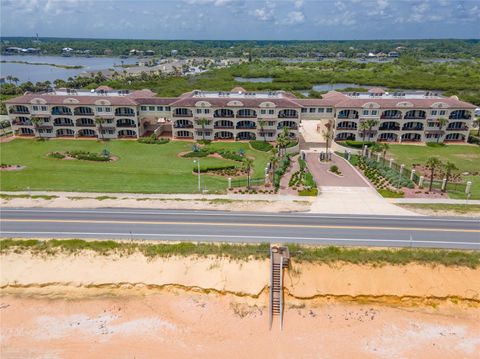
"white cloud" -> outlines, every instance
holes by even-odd
[[[303,6],[304,2],[304,0],[293,0],[294,4],[294,8],[299,9]]]
[[[273,10],[265,7],[263,8],[259,8],[254,10],[253,12],[253,16],[257,19],[261,21],[272,21],[274,17],[273,14]]]
[[[290,11],[284,18],[277,20],[276,24],[283,25],[294,25],[303,23],[305,21],[305,17],[303,13],[300,11]]]

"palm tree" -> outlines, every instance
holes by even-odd
[[[273,148],[272,151],[272,156],[270,159],[272,176],[271,180],[272,184],[274,183],[275,175],[275,170],[279,160],[277,154],[278,156],[278,152],[277,148]]]
[[[264,140],[265,143],[266,141],[266,132],[265,134],[264,128],[267,124],[268,123],[264,120],[259,120],[259,123],[258,121],[260,128],[260,129],[263,134]]]
[[[379,143],[377,142],[370,147],[371,151],[375,153],[382,153],[382,158],[384,163],[385,162],[386,156],[386,154],[389,148],[389,145],[386,143]]]
[[[445,118],[438,118],[438,123],[439,131],[442,131],[443,127],[448,123],[448,120]],[[440,134],[437,138],[437,142],[438,144],[441,136]]]
[[[442,163],[439,158],[432,156],[433,157],[429,157],[426,162],[426,166],[429,170],[430,168],[430,178],[429,191],[432,191],[434,175],[435,174],[435,170],[442,165]]]
[[[277,144],[279,148],[279,154],[282,158],[284,156],[285,152],[285,150],[289,142],[289,131],[288,127],[283,127],[282,131],[277,137]]]
[[[457,171],[458,169],[455,164],[449,161],[447,161],[444,165],[445,175],[445,179],[446,179],[445,183],[445,187],[444,191],[446,191],[449,179],[452,173],[452,171]]]
[[[13,76],[9,75],[7,75],[6,78],[7,81],[11,83],[13,78]]]
[[[202,128],[202,138],[204,142],[205,140],[205,126],[209,124],[211,122],[207,119],[205,118],[201,118],[197,120],[197,124],[199,124]]]
[[[373,119],[367,119],[365,122],[367,126],[369,133],[369,140],[371,143],[372,133],[372,128],[378,125],[379,122],[377,120]]]
[[[475,117],[477,118],[473,119],[472,124],[477,128],[478,128],[477,136],[480,136],[480,117]]]
[[[2,131],[2,135],[3,137],[6,133],[5,128],[7,128],[11,126],[10,122],[8,120],[4,120],[0,122],[0,128]]]
[[[32,117],[31,120],[30,120],[34,127],[36,132],[39,136],[39,137],[43,137],[40,134],[39,129],[39,125],[41,121],[42,120],[38,117]]]
[[[326,153],[328,153],[329,148],[330,144],[333,139],[333,121],[329,120],[325,125],[325,130],[322,131],[322,135],[325,141],[325,145]]]
[[[17,86],[19,81],[20,81],[17,77],[13,77],[12,76],[11,81],[15,82],[15,83]]]
[[[359,125],[359,130],[361,131],[362,137],[362,142],[365,142],[365,138],[366,132],[369,128],[369,126],[367,122],[365,121],[361,121]]]
[[[105,119],[102,117],[99,116],[95,117],[95,123],[98,128],[99,136],[100,134],[100,139],[103,140],[103,124],[105,123]]]
[[[250,158],[246,157],[244,160],[244,167],[247,173],[247,188],[250,189],[250,183],[251,175],[250,173],[253,166],[253,160]]]

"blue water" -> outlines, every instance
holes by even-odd
[[[268,83],[273,82],[273,78],[267,77],[252,78],[234,77],[235,81],[239,82],[243,82],[262,83]]]
[[[124,59],[109,57],[93,57],[89,58],[83,57],[42,56],[34,55],[13,55],[5,56],[1,55],[1,60],[10,61],[20,61],[35,62],[50,63],[62,65],[80,65],[85,67],[78,69],[66,69],[45,65],[35,65],[11,63],[0,63],[0,77],[5,77],[10,76],[17,77],[20,81],[20,83],[30,81],[33,83],[47,80],[52,82],[57,79],[62,79],[66,80],[70,77],[74,77],[83,72],[88,71],[97,71],[112,68],[116,65],[121,65],[122,61],[126,64],[136,64],[137,58],[130,58]]]

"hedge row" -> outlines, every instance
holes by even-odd
[[[234,165],[211,165],[209,166],[200,166],[200,173],[204,173],[212,171],[223,170],[235,169],[237,167]],[[196,173],[198,172],[198,168],[197,166],[193,166],[193,172]]]
[[[266,152],[270,151],[273,147],[274,146],[265,141],[255,140],[249,142],[251,146],[253,149],[261,151]]]

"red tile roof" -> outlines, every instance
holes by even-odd
[[[64,100],[66,99],[73,98],[79,101],[78,105],[94,105],[96,101],[101,100],[105,100],[110,102],[114,106],[136,106],[137,104],[134,99],[133,99],[128,96],[104,96],[98,95],[92,96],[70,95],[63,95],[41,94],[25,94],[25,95],[10,99],[4,102],[10,104],[28,104],[32,100],[36,98],[41,98],[45,100],[49,105],[65,105]],[[66,104],[69,105],[76,105],[78,104]]]

